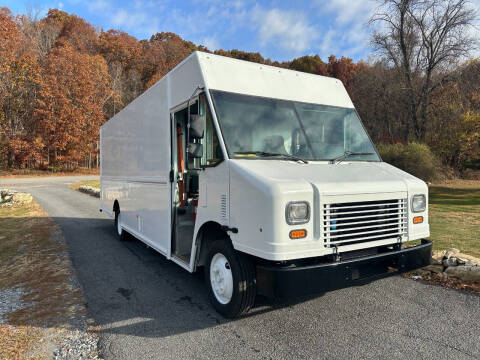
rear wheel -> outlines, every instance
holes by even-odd
[[[124,241],[126,238],[126,233],[124,229],[122,228],[121,223],[121,214],[120,210],[116,210],[115,213],[115,218],[114,222],[115,232],[119,240]]]
[[[253,264],[247,256],[237,252],[233,248],[228,239],[215,240],[209,247],[207,262],[205,269],[205,276],[211,302],[217,312],[228,318],[234,318],[246,313],[253,307],[256,293],[255,278],[255,269]]]

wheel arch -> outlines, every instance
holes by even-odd
[[[207,258],[208,248],[208,244],[215,240],[222,238],[227,239],[231,242],[230,238],[227,232],[222,229],[222,225],[215,221],[208,221],[203,223],[197,233],[196,240],[196,252],[195,267],[200,266],[204,266],[206,262]]]
[[[117,199],[115,199],[113,205],[113,213],[117,213],[115,212],[120,211],[120,207],[119,203]]]

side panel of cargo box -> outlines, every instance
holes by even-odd
[[[122,227],[127,231],[165,255],[169,258],[171,233],[171,204],[169,174],[171,166],[170,161],[170,124],[169,105],[170,99],[168,78],[164,78],[126,107],[119,113],[101,127],[101,209],[113,216],[114,200],[118,201],[121,213]]]

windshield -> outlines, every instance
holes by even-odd
[[[290,155],[309,160],[331,160],[343,155],[346,160],[380,161],[379,157],[358,116],[354,109],[304,103],[237,94],[211,90],[217,116],[230,158],[267,157],[269,153]]]

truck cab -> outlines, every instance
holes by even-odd
[[[253,305],[257,294],[268,296],[294,296],[324,292],[429,265],[431,249],[428,220],[428,187],[423,181],[382,161],[343,85],[339,80],[232,59],[210,54],[195,52],[144,94],[101,128],[101,209],[114,217],[117,235],[122,238],[129,232],[190,272],[203,268],[211,301],[216,310],[227,317],[236,317],[248,311]]]

